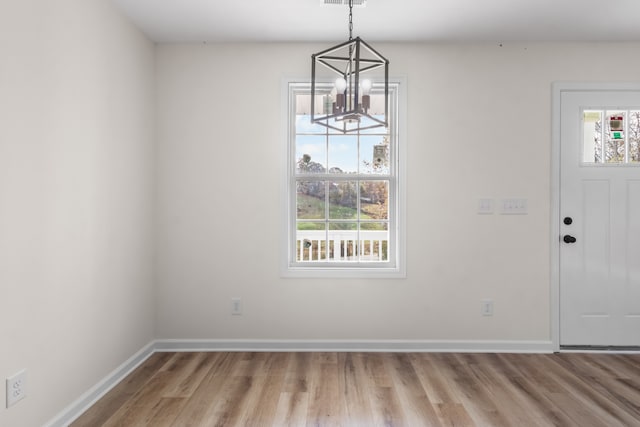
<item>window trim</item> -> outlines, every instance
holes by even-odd
[[[390,89],[396,91],[397,101],[397,108],[395,112],[391,108],[391,114],[395,114],[396,149],[394,163],[395,173],[390,180],[390,186],[395,181],[395,205],[390,207],[390,215],[395,215],[395,223],[391,225],[394,229],[389,232],[395,248],[393,255],[395,259],[393,263],[361,263],[354,265],[349,263],[311,264],[302,265],[292,261],[295,248],[291,243],[295,237],[293,228],[290,223],[293,214],[296,210],[296,199],[290,196],[291,186],[295,179],[295,145],[291,143],[290,138],[295,132],[295,122],[292,118],[294,105],[293,100],[294,92],[291,88],[311,86],[309,79],[299,79],[283,78],[281,86],[282,147],[281,164],[282,175],[281,190],[281,205],[283,209],[281,228],[281,277],[290,278],[406,278],[406,130],[406,78],[394,78],[389,80]]]

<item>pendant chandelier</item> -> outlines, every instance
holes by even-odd
[[[353,0],[349,0],[349,40],[333,47],[312,55],[311,116],[311,121],[339,132],[346,133],[381,127],[388,127],[388,105],[389,90],[388,75],[389,61],[359,37],[353,37]]]

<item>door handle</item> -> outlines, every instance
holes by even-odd
[[[570,235],[564,235],[563,237],[563,241],[566,243],[574,243],[576,242],[576,238]]]

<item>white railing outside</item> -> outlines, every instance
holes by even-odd
[[[348,261],[361,261],[380,262],[388,260],[387,253],[388,248],[389,232],[382,230],[334,230],[327,232],[323,230],[298,230],[296,235],[297,243],[297,261],[306,261],[322,262],[333,261],[339,262]]]

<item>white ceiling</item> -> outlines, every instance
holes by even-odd
[[[368,0],[365,8],[354,8],[354,36],[359,36],[368,41],[481,41],[496,42],[519,41],[640,41],[640,0],[383,0]],[[339,41],[348,39],[348,6],[323,6],[321,0],[113,0],[131,20],[153,40],[160,42],[247,41]]]

